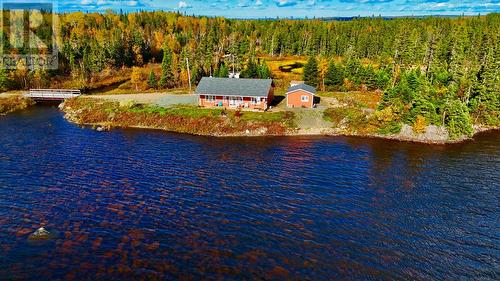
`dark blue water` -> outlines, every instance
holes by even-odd
[[[221,139],[139,130],[118,130],[102,133],[69,124],[55,108],[40,107],[0,118],[0,280],[49,280],[182,279],[187,280],[210,279],[293,279],[328,280],[332,279],[383,280],[406,279],[500,279],[500,134],[496,132],[480,135],[474,141],[452,146],[434,146],[355,138],[331,137],[235,138]],[[43,242],[31,242],[28,235],[41,226],[54,234],[53,239]]]

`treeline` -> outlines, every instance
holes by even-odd
[[[452,69],[458,66],[467,66],[460,60],[460,56],[465,56],[470,68],[477,67],[484,62],[485,54],[489,48],[495,48],[498,43],[499,15],[495,14],[480,17],[436,18],[419,19],[415,18],[394,19],[368,18],[345,21],[301,20],[235,20],[220,18],[190,17],[179,14],[158,11],[123,14],[108,13],[102,14],[86,14],[80,12],[60,15],[60,49],[62,57],[61,72],[89,76],[107,67],[140,66],[150,62],[162,62],[165,46],[171,52],[172,62],[180,72],[187,70],[185,58],[189,58],[195,73],[201,72],[207,74],[219,68],[222,63],[229,67],[232,63],[231,57],[224,57],[229,54],[235,55],[236,68],[242,69],[249,58],[264,54],[273,56],[292,55],[312,55],[329,58],[338,57],[350,59],[368,59],[373,62],[383,64],[393,63],[400,66],[423,66],[427,69],[438,68]],[[4,44],[8,45],[10,40],[3,40]],[[9,50],[8,46],[4,46],[4,50]]]
[[[326,70],[321,71],[315,56],[311,56],[304,68],[303,78],[306,83],[313,86],[336,91],[350,91],[355,90],[368,91],[379,90],[383,91],[383,97],[376,114],[378,121],[376,125],[384,133],[395,134],[399,132],[402,124],[412,125],[417,132],[422,132],[429,125],[445,126],[450,134],[450,138],[454,139],[474,134],[473,125],[500,126],[500,52],[494,47],[488,50],[482,63],[474,70],[469,69],[470,64],[462,53],[461,59],[465,65],[451,69],[441,67],[409,66],[405,67],[392,63],[375,67],[370,64],[363,64],[358,60],[354,59],[343,62],[330,61]],[[453,54],[458,57],[458,53]]]
[[[265,63],[257,61],[259,56],[308,56],[314,58],[316,66],[305,70],[312,84],[333,90],[381,89],[384,93],[384,107],[402,104],[404,109],[415,105],[414,96],[403,97],[405,91],[420,92],[418,97],[431,101],[441,117],[450,118],[441,105],[443,99],[458,101],[468,110],[474,123],[498,124],[499,92],[499,54],[500,14],[481,16],[446,18],[433,17],[425,18],[403,18],[399,19],[365,18],[348,21],[301,20],[235,20],[222,18],[190,17],[175,13],[157,11],[120,14],[110,12],[103,14],[86,14],[80,12],[60,15],[60,67],[56,72],[40,69],[30,71],[21,65],[14,71],[0,71],[0,88],[24,88],[49,84],[50,78],[57,75],[90,80],[104,70],[146,65],[150,63],[162,63],[161,74],[152,73],[148,82],[162,88],[187,87],[189,80],[187,65],[189,61],[193,84],[206,75],[225,76],[234,67],[245,77],[266,77],[272,75]],[[4,40],[4,50],[9,50],[9,40]],[[436,122],[437,118],[429,116],[427,122]]]

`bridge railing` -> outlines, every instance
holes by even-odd
[[[25,94],[25,98],[26,97],[37,99],[51,99],[60,100],[67,99],[79,96],[81,95],[81,91],[80,90],[68,89],[31,89],[30,88],[29,93]]]

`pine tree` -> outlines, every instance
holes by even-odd
[[[218,70],[217,73],[216,77],[228,78],[229,76],[229,71],[225,64],[222,64]]]
[[[250,59],[245,70],[241,73],[242,78],[258,78],[258,67],[256,63],[255,63],[253,59]]]
[[[343,84],[344,77],[344,73],[343,66],[332,61],[329,64],[325,78],[325,85],[332,88],[336,89],[336,90],[340,88]]]
[[[8,75],[8,71],[2,66],[0,66],[0,90],[4,91],[8,90],[10,85],[10,81]]]
[[[157,87],[157,83],[156,76],[153,70],[153,68],[150,72],[149,78],[148,81],[148,85],[150,89],[155,89]]]
[[[319,75],[318,68],[318,63],[315,57],[311,56],[308,61],[304,68],[303,79],[305,83],[306,84],[315,87],[319,86],[318,85],[318,79]]]
[[[166,46],[165,45],[163,52],[163,56],[161,68],[162,72],[161,77],[159,82],[159,86],[162,88],[170,88],[173,82],[172,63],[172,57],[171,50]]]
[[[263,79],[267,79],[271,78],[271,72],[268,66],[265,62],[263,62],[258,66],[257,73],[258,78]]]

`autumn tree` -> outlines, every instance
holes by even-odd
[[[140,84],[142,80],[142,76],[141,69],[138,67],[134,67],[132,68],[131,79],[131,84],[135,86],[135,90],[138,91],[139,89],[139,84]]]

